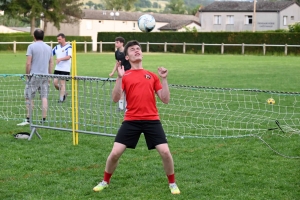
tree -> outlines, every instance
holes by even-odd
[[[165,12],[169,13],[178,14],[186,14],[186,10],[185,5],[183,0],[170,0],[170,3],[166,5],[165,10]]]
[[[22,0],[0,0],[0,9],[3,10],[4,10],[5,14],[12,18],[18,18],[20,19],[24,17],[28,17],[30,20],[31,30],[31,32],[32,34],[35,27],[35,20],[36,16],[39,16],[42,11],[42,6],[39,1],[30,0],[26,1]]]
[[[92,1],[88,1],[85,5],[89,6],[90,10],[94,4]]]
[[[115,9],[116,10],[123,10],[128,11],[134,8],[134,3],[135,3],[139,0],[104,0],[105,4],[105,8],[111,10]]]
[[[35,23],[36,19],[43,18],[44,22],[44,27],[42,28],[46,31],[48,21],[49,22],[53,22],[55,27],[60,28],[60,22],[74,22],[81,18],[82,12],[80,6],[84,4],[79,2],[82,0],[0,0],[0,9],[5,11],[5,13],[13,18],[17,18],[28,17],[30,20],[31,34],[33,34],[35,27]]]
[[[201,5],[197,5],[197,6],[192,7],[194,8],[188,7],[188,8],[187,11],[188,9],[188,14],[194,15],[198,12],[201,7]]]
[[[134,4],[136,8],[137,7],[146,8],[151,8],[152,6],[152,5],[151,1],[147,0],[140,0]]]
[[[104,9],[103,5],[101,4],[95,4],[94,6],[96,7],[93,7],[97,10],[100,9]]]
[[[288,25],[289,31],[290,32],[300,32],[300,22],[296,22]]]

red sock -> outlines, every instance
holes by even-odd
[[[103,181],[105,181],[109,184],[111,176],[113,175],[109,173],[108,174],[105,170],[104,175]]]
[[[175,183],[175,174],[170,174],[172,175],[167,175],[169,183],[169,184],[174,183]]]

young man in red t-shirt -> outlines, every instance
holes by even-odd
[[[118,102],[121,97],[123,90],[126,94],[127,105],[124,120],[118,132],[111,152],[107,159],[106,164],[103,181],[93,188],[94,191],[99,192],[108,187],[110,179],[118,164],[118,160],[126,149],[127,148],[135,148],[138,142],[141,133],[144,133],[147,145],[149,150],[156,149],[162,158],[164,170],[168,178],[170,190],[172,194],[180,194],[180,191],[175,182],[173,159],[169,149],[165,134],[160,121],[156,104],[155,93],[163,103],[167,104],[170,99],[170,94],[167,79],[168,70],[163,67],[158,67],[158,73],[161,78],[161,82],[157,75],[142,68],[142,53],[140,44],[136,41],[131,41],[126,44],[124,51],[126,59],[131,63],[131,69],[125,72],[124,68],[119,61],[117,69],[118,75],[115,86],[112,93],[112,98],[114,102]]]

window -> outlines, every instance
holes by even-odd
[[[87,21],[86,24],[86,28],[87,30],[91,30],[92,28],[92,21]]]
[[[245,18],[245,24],[252,24],[252,15],[246,15]]]
[[[133,22],[133,30],[135,30],[135,22]]]
[[[283,16],[283,25],[287,25],[287,16]]]
[[[221,24],[221,15],[215,15],[214,18],[214,24]]]
[[[294,16],[291,16],[291,20],[294,20]]]
[[[232,15],[227,15],[227,19],[226,23],[229,24],[234,24],[234,16]]]

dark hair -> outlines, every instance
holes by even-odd
[[[125,39],[124,38],[119,36],[120,37],[116,37],[115,40],[116,41],[118,41],[124,44],[125,43]]]
[[[137,40],[133,40],[128,42],[127,43],[124,48],[124,52],[125,56],[127,55],[127,51],[129,47],[136,45],[138,45],[142,50],[142,48],[138,41]]]
[[[62,33],[60,33],[56,36],[59,37],[65,38],[65,35]]]
[[[44,31],[40,29],[36,29],[34,32],[34,38],[37,40],[43,40],[44,38]]]

